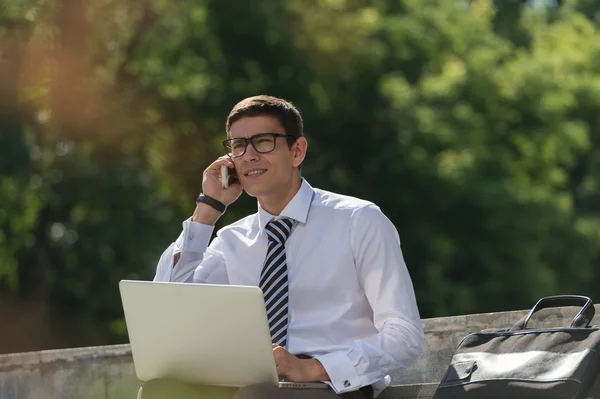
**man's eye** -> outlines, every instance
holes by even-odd
[[[244,147],[245,143],[243,142],[233,142],[231,145],[232,148],[235,149],[240,149]]]
[[[256,140],[258,144],[265,143],[267,143],[271,141],[271,138],[267,137],[261,137]]]

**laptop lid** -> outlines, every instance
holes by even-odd
[[[122,280],[119,285],[137,378],[143,381],[159,378],[172,378],[189,382],[209,385],[239,387],[259,383],[278,385],[279,381],[274,360],[262,292],[259,287]]]

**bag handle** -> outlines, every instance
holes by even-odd
[[[539,300],[528,314],[513,326],[510,330],[511,331],[526,329],[527,324],[534,313],[545,308],[549,308],[571,306],[580,306],[581,309],[574,318],[570,326],[572,328],[584,328],[588,326],[595,314],[595,309],[591,300],[589,297],[576,295],[560,295],[554,296],[545,297]]]

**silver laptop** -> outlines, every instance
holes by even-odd
[[[262,292],[259,287],[245,286],[174,283],[122,280],[119,285],[136,375],[142,381],[161,378],[170,378],[193,383],[217,386],[241,387],[259,383],[271,384],[283,388],[330,388],[327,384],[319,382],[311,383],[281,382],[277,374]]]

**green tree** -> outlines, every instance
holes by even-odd
[[[529,28],[530,50],[521,50],[519,45],[491,30],[498,11],[487,1],[473,2],[469,13],[452,6],[441,7],[437,2],[410,2],[414,10],[389,22],[390,40],[403,39],[394,52],[401,70],[402,55],[413,52],[424,61],[419,80],[413,83],[400,71],[387,74],[382,80],[382,88],[392,103],[392,117],[396,122],[397,142],[388,158],[398,159],[400,172],[393,180],[402,182],[397,217],[407,226],[405,243],[409,258],[418,258],[417,285],[425,312],[445,314],[527,307],[540,296],[569,292],[596,294],[599,231],[598,211],[580,197],[597,195],[594,182],[599,177],[594,167],[597,148],[596,120],[598,79],[597,74],[598,32],[589,20],[569,10],[560,10],[551,24],[543,23],[547,9],[528,8],[515,23]],[[426,41],[413,26],[426,27],[429,37]],[[404,212],[419,208],[424,212]]]
[[[93,75],[87,59],[73,59],[72,54],[82,49],[80,41],[72,41],[68,35],[82,28],[79,21],[44,7],[2,8],[2,20],[12,28],[3,30],[0,45],[4,61],[1,69],[0,160],[0,290],[30,301],[52,302],[52,310],[72,331],[70,340],[73,345],[107,342],[123,335],[122,314],[117,282],[125,278],[151,278],[157,257],[178,229],[172,222],[178,212],[158,193],[156,178],[147,171],[139,149],[126,134],[140,129],[139,123],[132,129],[138,118],[137,112],[125,113],[116,104],[109,107],[102,105],[102,80]],[[76,2],[64,2],[75,7],[63,11],[70,14],[77,10]],[[56,24],[49,24],[50,14],[58,20]]]
[[[310,147],[303,174],[315,186],[375,201],[397,226],[423,317],[530,307],[541,296],[567,292],[597,295],[600,277],[596,267],[600,245],[598,100],[600,92],[597,2],[578,0],[560,2],[391,0],[278,0],[224,2],[217,0],[167,2],[163,0],[121,1],[50,0],[38,3],[14,2],[0,9],[0,47],[4,67],[0,87],[5,111],[0,118],[0,285],[17,295],[36,294],[56,304],[69,305],[75,321],[100,328],[84,338],[100,342],[122,327],[117,280],[129,277],[150,278],[159,253],[175,238],[181,221],[192,212],[204,167],[222,152],[224,121],[231,106],[246,96],[264,92],[292,100],[303,112]],[[219,221],[219,227],[257,209],[255,201],[246,195]]]

